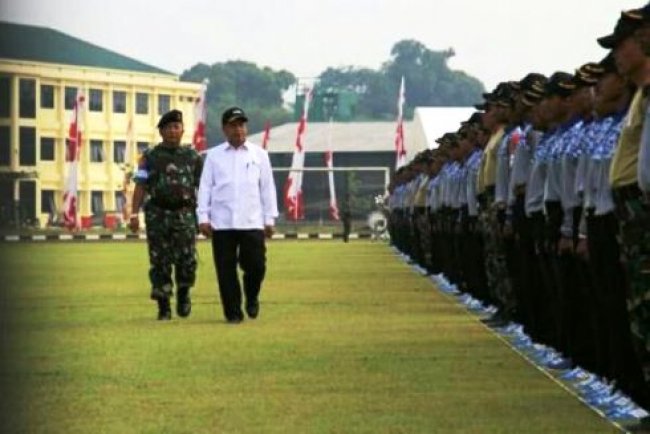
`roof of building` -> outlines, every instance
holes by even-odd
[[[331,141],[331,148],[333,152],[395,152],[394,143],[396,131],[396,121],[390,122],[335,122],[330,125],[328,122],[308,123],[304,139],[306,152],[326,152]],[[437,147],[435,140],[447,131],[455,131],[460,127],[460,123],[468,118],[475,109],[468,107],[419,107],[415,109],[414,121],[404,123],[404,137],[408,160],[416,153],[424,149]],[[270,129],[270,136],[268,147],[269,153],[291,153],[294,149],[298,125],[297,123],[288,123]],[[250,141],[261,145],[263,132],[249,136]]]
[[[101,68],[125,70],[150,73],[177,75],[106,49],[50,28],[19,24],[0,21],[0,58],[94,67]]]
[[[396,131],[396,122],[333,122],[332,124],[325,122],[308,123],[304,137],[304,145],[307,152],[326,152],[330,142],[332,152],[361,152],[394,151],[394,143]],[[269,153],[292,153],[295,145],[298,123],[288,123],[270,129],[270,136],[268,147]],[[411,136],[412,122],[404,122],[404,132],[407,150],[408,152],[408,137]],[[255,143],[261,144],[263,132],[249,136],[249,140]]]
[[[439,145],[434,141],[441,137],[444,133],[457,131],[463,121],[467,120],[475,110],[473,107],[417,107],[414,112],[414,120],[413,135],[411,138],[411,146],[417,149],[431,148],[435,148]]]

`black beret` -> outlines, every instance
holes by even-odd
[[[223,112],[222,117],[222,125],[227,124],[235,120],[242,120],[246,122],[249,121],[245,113],[241,108],[237,107],[231,107]]]
[[[183,119],[182,112],[178,110],[174,109],[162,115],[157,125],[158,128],[162,128],[166,125],[173,122],[178,122],[182,123]]]

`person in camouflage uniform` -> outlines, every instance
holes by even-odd
[[[197,227],[195,210],[197,201],[196,194],[202,169],[202,159],[194,149],[180,145],[183,132],[182,112],[173,110],[162,116],[158,124],[159,131],[163,141],[153,148],[145,151],[140,160],[133,178],[136,184],[132,204],[132,214],[129,225],[131,230],[136,233],[139,229],[138,213],[143,202],[145,214],[147,239],[150,263],[149,278],[152,286],[151,299],[156,300],[159,308],[158,320],[171,320],[170,298],[173,293],[172,267],[174,267],[177,299],[176,312],[180,317],[187,317],[191,310],[190,289],[194,285],[197,265],[195,244]]]

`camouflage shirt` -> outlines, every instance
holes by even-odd
[[[200,156],[194,149],[184,146],[169,146],[161,143],[153,148],[146,150],[140,158],[137,169],[134,175],[134,181],[138,184],[144,185],[148,196],[148,202],[160,208],[171,210],[196,207],[196,190],[199,185],[203,162]]]

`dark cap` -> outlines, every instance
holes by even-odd
[[[611,52],[599,62],[600,67],[601,65],[603,75],[609,73],[617,73],[618,71],[613,54],[613,52]]]
[[[593,62],[588,63],[584,64],[577,69],[573,77],[573,82],[577,88],[589,87],[593,86],[598,83],[599,79],[603,74],[603,67],[597,63]]]
[[[474,112],[468,119],[468,120],[461,122],[461,125],[466,126],[464,125],[480,124],[481,122],[483,113],[481,112]]]
[[[518,82],[519,86],[521,92],[524,93],[528,91],[537,91],[537,93],[543,92],[544,86],[548,80],[543,74],[537,73],[529,73],[523,78]]]
[[[645,23],[647,23],[649,18],[648,10],[648,6],[641,9],[635,9],[622,12],[617,22],[612,34],[598,38],[597,40],[601,47],[608,49],[613,49],[619,45],[625,39],[633,35],[634,32]]]
[[[166,125],[173,122],[178,122],[182,123],[183,119],[182,112],[178,110],[174,109],[162,115],[157,125],[158,128],[162,128]]]
[[[242,120],[247,123],[248,119],[245,113],[241,108],[237,107],[231,107],[223,112],[222,117],[222,125],[227,124],[236,120]]]
[[[566,97],[570,95],[576,88],[575,84],[572,83],[573,76],[568,73],[559,71],[552,74],[545,86],[545,96],[552,96],[557,95],[562,97]]]
[[[528,107],[532,107],[540,103],[543,99],[543,95],[532,91],[525,91],[521,100],[524,105]]]
[[[456,134],[451,132],[446,132],[448,133],[443,134],[443,136],[435,140],[435,141],[441,145],[443,145],[452,146],[457,144],[458,138]]]

